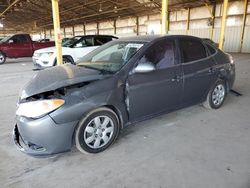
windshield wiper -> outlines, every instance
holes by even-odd
[[[90,69],[96,70],[100,72],[102,74],[112,74],[115,72],[104,69],[99,69],[94,67],[81,64],[78,64],[78,66],[84,67]]]
[[[101,73],[102,74],[113,74],[115,72],[107,70],[103,69],[98,69]]]

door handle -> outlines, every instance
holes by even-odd
[[[125,84],[120,80],[118,80],[117,87],[119,88],[124,86]]]
[[[179,82],[181,78],[181,76],[177,76],[177,74],[175,77],[170,80],[173,82]]]

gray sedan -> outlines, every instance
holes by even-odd
[[[40,71],[24,88],[21,93],[16,114],[16,123],[13,133],[15,143],[21,151],[33,155],[45,155],[69,151],[74,144],[80,152],[98,153],[108,148],[116,139],[121,129],[131,124],[185,107],[201,103],[208,108],[216,109],[222,106],[227,94],[232,87],[235,79],[235,65],[231,56],[218,49],[210,43],[198,38],[189,36],[142,36],[115,40],[98,48],[84,57],[75,65],[67,64]]]

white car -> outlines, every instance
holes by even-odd
[[[81,58],[98,47],[99,46],[115,39],[117,39],[118,38],[110,35],[87,35],[85,36],[76,36],[70,39],[69,39],[62,44],[63,63],[69,63],[73,64]],[[41,69],[51,67],[56,65],[56,48],[54,47],[48,47],[50,48],[45,48],[38,50],[35,51],[33,55],[33,61],[35,69]]]

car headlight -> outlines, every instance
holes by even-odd
[[[38,118],[43,116],[57,109],[62,106],[65,102],[64,100],[60,99],[50,99],[52,100],[47,100],[35,101],[24,103],[19,104],[18,108],[16,112],[16,115],[20,116],[24,116],[30,118]]]
[[[36,52],[34,52],[33,57],[38,58],[42,55],[41,54]]]
[[[55,53],[53,52],[48,52],[46,53],[42,53],[41,56],[44,57],[50,57]]]

